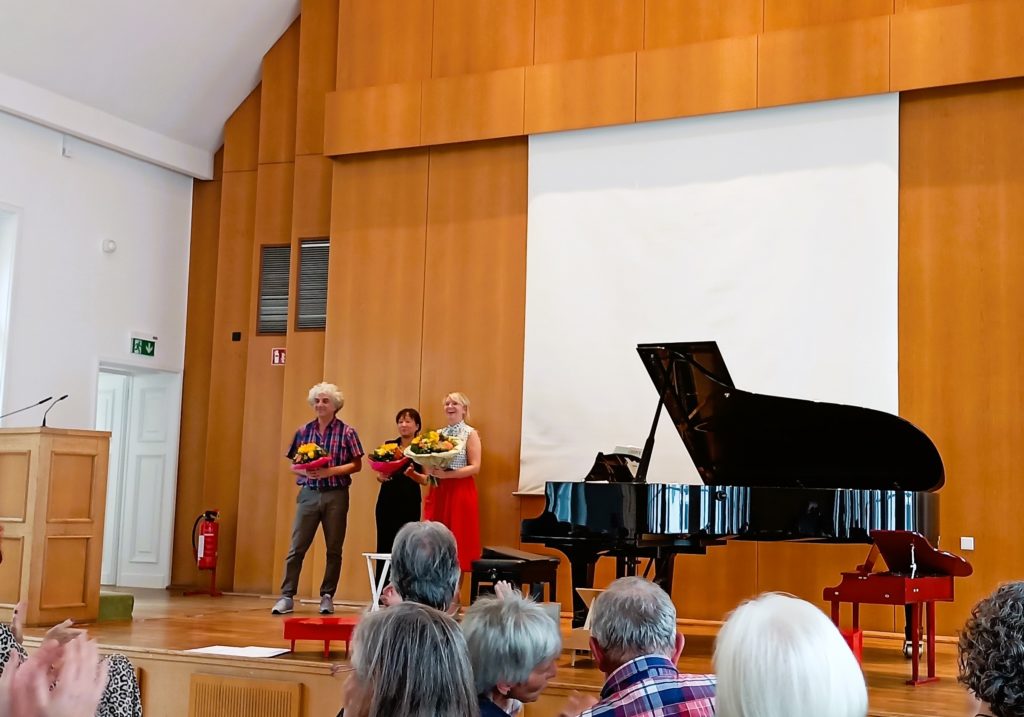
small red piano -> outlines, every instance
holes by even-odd
[[[874,543],[866,561],[853,572],[844,572],[840,585],[824,589],[823,599],[830,602],[832,620],[838,627],[840,602],[853,603],[853,628],[859,628],[859,604],[882,604],[911,606],[912,677],[907,684],[917,685],[938,680],[935,673],[935,601],[952,601],[954,597],[954,578],[970,576],[974,569],[963,557],[935,549],[921,533],[898,530],[877,530],[869,533]],[[927,630],[928,674],[923,680],[919,674],[920,610],[923,603],[926,608]],[[873,573],[874,565],[880,553],[889,570],[885,572]]]

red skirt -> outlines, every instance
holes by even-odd
[[[453,533],[457,543],[459,563],[464,572],[471,571],[473,561],[479,559],[482,553],[479,528],[478,498],[474,478],[470,476],[465,478],[441,479],[438,485],[432,488],[424,503],[424,519],[439,522],[447,526]]]

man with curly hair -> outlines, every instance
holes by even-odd
[[[976,713],[993,717],[1024,717],[1024,582],[1018,581],[1002,585],[991,595],[976,604],[959,637],[958,648],[959,681],[969,689],[980,703]]]

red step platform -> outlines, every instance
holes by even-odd
[[[294,652],[296,640],[322,640],[324,644],[324,657],[329,658],[331,641],[344,641],[346,646],[346,654],[348,654],[351,638],[359,619],[358,615],[349,617],[324,617],[290,618],[284,620],[284,639],[292,641],[290,651]]]

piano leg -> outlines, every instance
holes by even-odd
[[[667,594],[671,595],[672,593],[675,554],[670,552],[655,557],[655,572],[653,582],[661,587]]]
[[[935,672],[935,601],[927,601],[926,607],[928,658],[928,675],[929,681],[937,679]]]
[[[915,686],[939,680],[935,674],[934,635],[934,602],[928,600],[926,604],[928,624],[928,675],[922,679],[920,675],[920,659],[921,619],[921,603],[912,603],[912,611],[911,637],[912,643],[912,678],[906,683]]]
[[[912,678],[907,684],[916,685],[920,683],[919,676],[919,665],[920,615],[920,603],[912,603],[912,622],[911,629],[912,651]]]

